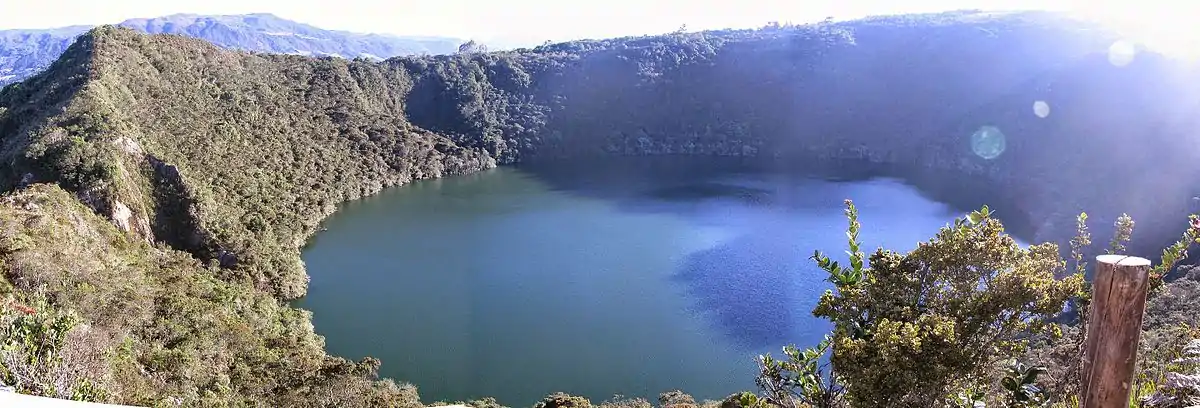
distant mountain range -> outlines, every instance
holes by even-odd
[[[424,37],[366,34],[328,30],[284,19],[271,14],[225,15],[216,16],[206,15],[178,14],[165,17],[127,20],[118,25],[153,34],[176,34],[200,38],[226,48],[253,51],[351,58],[362,57],[374,59],[384,59],[396,56],[418,54],[443,54],[455,52],[463,40],[445,37]],[[21,80],[49,66],[78,36],[94,27],[90,26],[72,26],[52,29],[16,30],[0,30],[0,86]]]

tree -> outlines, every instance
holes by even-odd
[[[1063,311],[1067,301],[1083,291],[1083,277],[1075,273],[1058,280],[1066,266],[1055,245],[1049,243],[1020,248],[986,207],[941,229],[935,237],[906,254],[880,249],[870,256],[869,265],[858,241],[859,225],[856,206],[847,199],[845,212],[849,221],[849,266],[844,266],[817,251],[812,257],[835,287],[823,294],[813,314],[830,320],[835,326],[828,340],[830,375],[819,370],[812,352],[787,352],[789,364],[764,365],[759,383],[792,384],[792,389],[764,397],[773,402],[791,398],[813,406],[812,395],[829,401],[815,406],[856,406],[930,407],[942,405],[961,393],[978,393],[997,381],[991,373],[1002,362],[1016,358],[1028,344],[1030,335],[1053,332],[1058,328],[1051,320]],[[845,401],[828,400],[828,394],[845,392]]]

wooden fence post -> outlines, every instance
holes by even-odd
[[[1151,262],[1144,258],[1119,255],[1102,255],[1097,258],[1084,354],[1081,404],[1081,408],[1128,408],[1148,289],[1148,274]]]

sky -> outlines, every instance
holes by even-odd
[[[957,9],[1047,9],[1067,11],[1080,11],[1112,17],[1142,16],[1152,14],[1182,19],[1178,6],[1166,10],[1167,1],[1147,0],[1136,1],[1028,0],[687,0],[418,0],[4,0],[0,0],[0,29],[19,28],[48,28],[72,25],[93,25],[119,22],[131,18],[154,17],[177,13],[222,14],[267,13],[328,29],[408,35],[434,35],[474,39],[486,42],[538,44],[543,42],[671,32],[686,24],[688,30],[757,27],[771,21],[804,23],[826,18],[847,19],[871,15],[939,11]],[[1200,16],[1192,13],[1187,20],[1194,21]]]

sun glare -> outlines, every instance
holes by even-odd
[[[1169,7],[1167,3],[1141,2],[1131,2],[1117,5],[1104,2],[1102,6],[1080,6],[1075,11],[1114,29],[1128,41],[1142,46],[1146,49],[1172,57],[1194,62],[1200,60],[1200,4],[1194,5],[1184,2],[1173,4]]]

